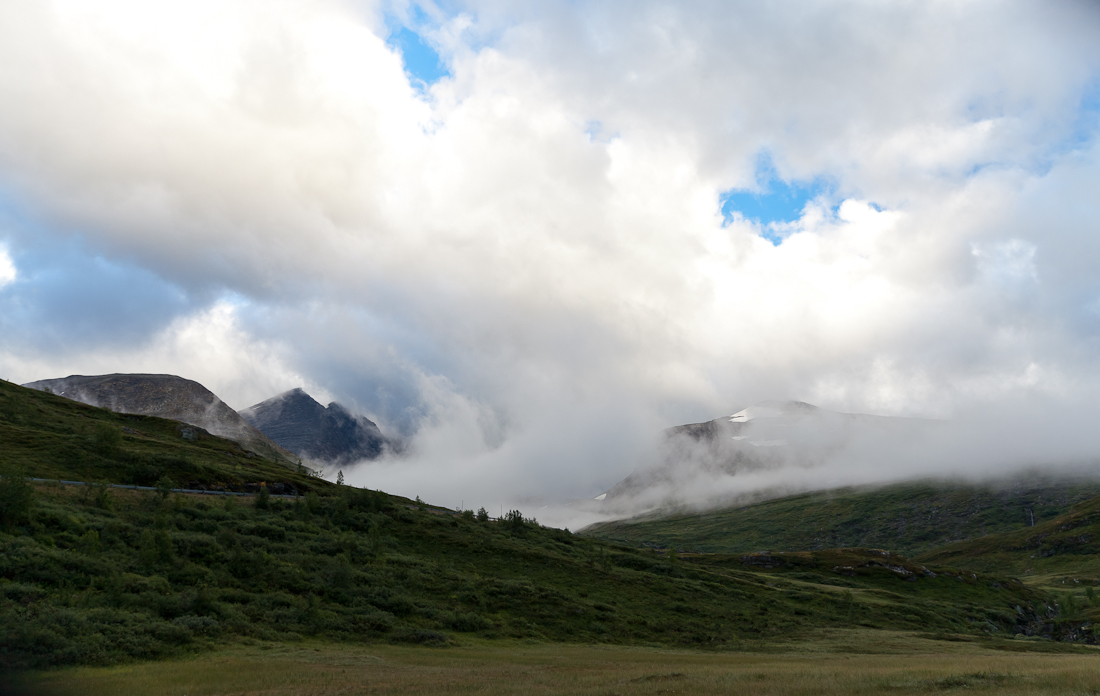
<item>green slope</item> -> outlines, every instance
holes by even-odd
[[[38,486],[32,513],[0,533],[0,666],[19,667],[151,658],[237,639],[292,641],[306,635],[353,641],[379,640],[445,644],[466,633],[483,637],[725,648],[760,647],[763,641],[800,639],[824,628],[853,626],[953,633],[1012,635],[1018,632],[1062,635],[1049,621],[1051,605],[1044,593],[1004,579],[978,575],[965,583],[944,575],[896,571],[915,566],[903,559],[849,549],[764,566],[752,558],[709,556],[674,559],[645,550],[622,548],[521,521],[509,524],[420,510],[383,494],[345,488],[344,495],[293,501],[269,500],[267,507],[199,496],[159,497],[156,493]]]
[[[856,549],[789,557],[761,564],[761,557],[717,556],[678,557],[605,543],[516,519],[501,523],[430,510],[386,494],[332,486],[298,500],[170,495],[113,489],[28,483],[15,469],[41,476],[141,483],[163,475],[234,485],[281,476],[301,487],[323,484],[242,452],[234,443],[207,436],[184,440],[177,423],[104,411],[0,382],[0,667],[12,668],[153,658],[234,640],[296,640],[306,635],[338,640],[449,643],[467,633],[483,637],[735,648],[815,636],[823,629],[856,626],[955,633],[1011,635],[1016,632],[1078,638],[1051,616],[1056,610],[1045,593],[1002,578],[974,574],[969,581],[923,571],[902,559]]]
[[[964,566],[978,570],[991,569],[1021,577],[1030,584],[1084,592],[1086,588],[1100,584],[1100,498],[1086,501],[1076,506],[1069,512],[1035,526],[948,545],[931,550],[920,556],[930,562]]]
[[[328,483],[243,449],[239,444],[211,435],[200,428],[161,418],[120,414],[0,380],[0,464],[33,477],[70,479],[151,486],[166,475],[179,486],[198,485],[242,491],[248,484],[281,483],[302,492],[332,488]]]
[[[843,547],[885,548],[911,555],[948,543],[1023,528],[1031,524],[1059,516],[1079,502],[1100,495],[1100,482],[1046,479],[1035,476],[1006,485],[980,485],[951,482],[913,482],[873,488],[850,488],[790,496],[736,508],[661,517],[645,517],[595,524],[581,531],[587,536],[633,545],[668,546],[701,552],[740,553],[765,550],[796,551]]]

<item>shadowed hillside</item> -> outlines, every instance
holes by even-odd
[[[694,513],[649,516],[595,524],[582,531],[587,535],[634,545],[670,546],[704,552],[735,553],[767,550],[794,551],[863,546],[892,549],[910,555],[953,542],[1021,528],[1062,515],[1078,502],[1100,495],[1100,482],[1092,480],[1055,479],[1035,476],[983,485],[954,482],[912,482],[872,488],[848,488],[789,496],[731,508]]]
[[[1032,584],[1079,590],[1100,583],[1100,498],[1094,498],[1074,506],[1072,510],[1034,526],[960,542],[932,549],[920,556],[929,562],[961,565],[981,570],[993,569],[1021,577]]]
[[[263,482],[291,491],[322,490],[332,484],[309,475],[304,469],[290,468],[283,459],[275,461],[246,450],[239,443],[210,434],[201,428],[157,417],[118,413],[44,392],[0,381],[0,464],[38,478],[59,478],[152,486],[165,476],[178,485],[240,491]]]

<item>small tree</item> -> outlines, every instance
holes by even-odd
[[[479,522],[486,522],[489,520],[489,516],[485,508],[481,507],[478,511],[476,517]]]
[[[343,472],[341,469],[338,473],[336,480],[336,484],[339,485],[344,485],[344,481],[345,481]]]
[[[156,491],[162,501],[166,500],[171,493],[175,483],[166,475],[164,475],[156,482],[155,487]]]
[[[268,509],[270,505],[270,494],[266,486],[265,482],[261,482],[259,491],[255,501],[255,508],[264,510]]]

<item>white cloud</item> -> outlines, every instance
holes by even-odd
[[[5,286],[14,282],[17,276],[16,267],[7,249],[0,247],[0,289]]]
[[[1100,377],[1100,362],[1081,345],[1098,331],[1084,320],[1100,291],[1094,274],[1096,205],[1087,203],[1100,173],[1095,132],[1080,133],[1082,96],[1100,73],[1099,25],[1093,5],[818,3],[730,8],[724,4],[470,2],[431,32],[448,55],[451,73],[422,96],[409,84],[399,57],[384,43],[375,8],[287,0],[275,3],[3,5],[0,14],[0,185],[35,221],[59,236],[80,234],[92,252],[148,269],[207,305],[227,292],[246,298],[247,310],[214,309],[182,320],[132,352],[87,347],[43,357],[6,349],[8,371],[137,370],[136,364],[208,380],[236,407],[303,383],[360,404],[383,421],[421,424],[417,464],[393,469],[387,481],[409,490],[428,479],[457,491],[464,486],[587,496],[632,467],[648,433],[678,422],[706,419],[764,398],[798,397],[843,409],[942,416],[981,400],[1024,399],[1055,384],[1091,389]],[[812,204],[775,247],[749,222],[721,223],[719,193],[752,184],[757,156],[769,151],[782,178],[832,181],[832,197]]]
[[[115,347],[106,350],[77,346],[60,355],[15,354],[0,350],[0,372],[10,381],[21,383],[76,374],[88,375],[118,373],[176,374],[198,381],[209,388],[234,408],[242,409],[283,391],[300,386],[305,387],[320,400],[331,396],[325,389],[287,366],[282,348],[251,337],[241,328],[238,316],[239,306],[221,300],[206,310],[180,318],[142,344],[123,349]]]

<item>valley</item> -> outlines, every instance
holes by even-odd
[[[668,663],[712,665],[668,671],[701,689],[714,688],[715,668],[731,680],[740,668],[773,675],[779,694],[794,684],[781,674],[805,655],[871,654],[890,644],[907,653],[943,652],[955,656],[917,686],[946,678],[992,684],[956,673],[954,664],[996,665],[1002,652],[1091,654],[1100,605],[1093,590],[1100,568],[1092,561],[1097,484],[1086,480],[1022,479],[1008,486],[924,482],[788,496],[732,509],[603,523],[578,533],[543,527],[516,510],[500,519],[324,481],[303,466],[264,457],[197,427],[151,416],[118,413],[0,381],[0,435],[3,439],[0,524],[0,665],[41,685],[96,694],[113,674],[76,667],[140,662],[162,666],[121,691],[136,694],[199,653],[247,667],[265,655],[290,655],[289,674],[376,651],[418,665],[444,654],[460,682],[478,673],[477,661],[531,673],[530,655],[552,660],[587,645],[626,664],[574,683],[574,694],[620,682],[639,694],[660,681],[631,661],[666,659],[667,651],[693,651]],[[173,493],[177,485],[249,493],[227,498]],[[839,680],[858,692],[881,683],[861,672]],[[87,480],[88,487],[29,481],[23,477]],[[396,681],[389,692],[404,693],[424,675]],[[187,693],[222,693],[211,675],[209,685]],[[108,483],[152,486],[142,491],[109,488]],[[275,486],[297,497],[274,498]],[[1022,685],[1034,677],[1013,673]]]

